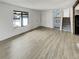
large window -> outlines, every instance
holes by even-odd
[[[28,12],[20,11],[15,11],[14,9],[14,14],[13,21],[14,27],[23,27],[28,25],[28,16],[29,18]]]

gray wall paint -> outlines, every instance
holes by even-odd
[[[40,11],[36,10],[33,10],[21,7],[8,4],[4,3],[0,3],[0,41],[10,37],[24,32],[37,27],[40,26]],[[29,25],[25,27],[24,27],[20,28],[22,27],[18,28],[14,28],[13,25],[13,10],[16,10],[29,12]]]

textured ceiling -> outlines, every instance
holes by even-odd
[[[49,9],[60,8],[64,8],[71,7],[76,0],[0,0],[0,1],[12,4],[24,7],[33,9],[37,9],[42,10]]]

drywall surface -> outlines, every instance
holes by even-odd
[[[41,26],[43,26],[53,28],[53,14],[52,10],[45,10],[41,12]]]
[[[29,30],[37,27],[40,26],[40,11],[36,10],[29,9],[17,6],[4,3],[0,2],[0,41],[1,41],[15,35],[25,32]],[[13,27],[13,10],[24,11],[29,12],[29,23],[26,27],[22,27],[18,28]]]
[[[68,8],[64,9],[63,10],[63,17],[70,17],[70,9]]]
[[[41,12],[41,26],[49,27],[50,28],[54,28],[54,20],[53,16],[54,18],[53,14],[53,10],[45,10]],[[71,27],[70,25],[71,29],[71,32],[74,33],[75,29],[74,30],[74,26],[73,13],[73,8],[71,6],[70,8],[64,9],[63,10],[65,11],[61,12],[65,15],[62,15],[62,17],[70,17],[70,21]],[[64,13],[64,12],[65,12],[66,13]]]
[[[73,18],[73,8],[71,6],[70,10],[70,14],[71,24],[71,33],[73,33],[74,35],[75,31],[75,20]]]
[[[75,10],[75,15],[79,15],[79,10]]]

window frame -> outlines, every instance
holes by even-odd
[[[16,15],[14,14],[16,12],[20,12],[21,13],[20,17],[21,15],[21,26],[17,26],[18,27],[25,27],[23,24],[23,16],[24,14],[23,13],[27,13],[24,15],[27,15],[28,20],[27,23],[26,27],[29,23],[29,12],[21,11],[13,10],[13,12],[15,12],[12,14]],[[14,16],[13,18],[14,21]],[[16,20],[16,19],[15,18],[15,20]],[[15,26],[15,27],[16,27],[16,26]]]

